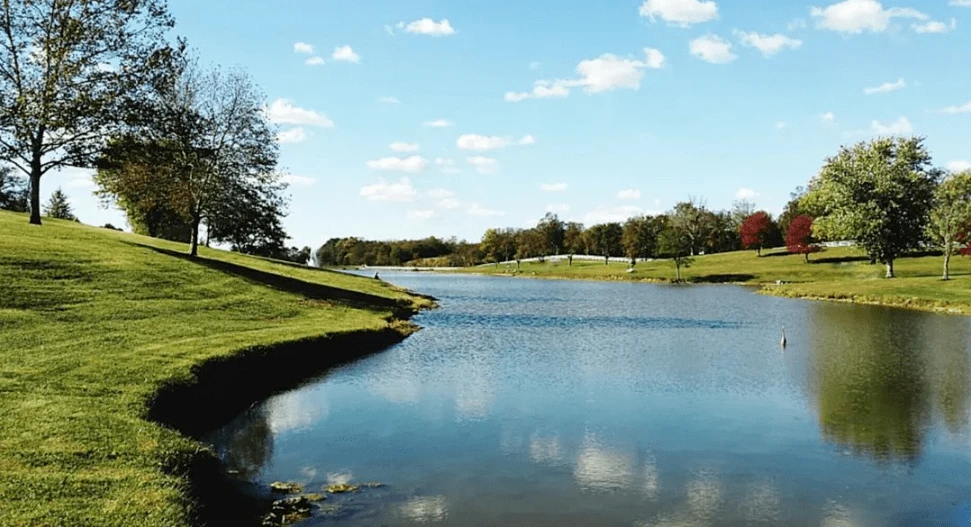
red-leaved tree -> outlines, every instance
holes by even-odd
[[[772,221],[768,214],[763,211],[759,211],[746,218],[740,227],[740,235],[743,248],[749,249],[753,248],[757,250],[757,254],[761,257],[761,250],[767,243],[772,227]]]
[[[786,246],[789,253],[794,254],[804,254],[806,262],[808,262],[810,253],[819,251],[819,247],[815,245],[812,235],[812,231],[813,219],[806,215],[800,215],[794,219],[791,223],[786,236]]]

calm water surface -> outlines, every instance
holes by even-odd
[[[327,499],[341,510],[310,519],[306,525],[565,526],[613,525],[622,526],[809,525],[820,526],[971,525],[971,480],[969,319],[891,309],[789,300],[755,295],[745,288],[726,286],[673,286],[532,280],[402,273],[382,275],[385,280],[440,298],[441,308],[415,318],[425,329],[389,351],[340,368],[305,387],[271,398],[210,437],[230,468],[257,482],[300,481],[312,492],[329,483],[380,481],[388,486]],[[782,352],[779,342],[784,325],[790,345]]]

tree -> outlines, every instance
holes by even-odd
[[[674,210],[669,216],[669,220],[677,228],[679,232],[690,240],[692,256],[699,252],[705,241],[709,238],[712,227],[710,220],[710,216],[706,214],[707,210],[704,203],[694,198],[689,198],[689,201],[676,204]]]
[[[730,216],[736,231],[740,229],[745,220],[756,212],[755,204],[751,201],[746,199],[738,199],[733,202]]]
[[[631,217],[623,226],[622,241],[625,255],[631,259],[631,266],[636,265],[637,259],[651,258],[655,255],[657,244],[658,231],[656,222],[649,216]]]
[[[769,214],[763,211],[759,211],[746,218],[742,224],[740,231],[741,241],[743,248],[748,249],[756,248],[758,256],[761,256],[761,251],[768,243],[774,227],[773,222]]]
[[[805,215],[804,207],[801,205],[801,201],[806,192],[805,187],[797,186],[794,191],[790,193],[790,200],[784,208],[782,213],[779,217],[777,222],[782,233],[788,233],[790,225],[795,218],[801,215]]]
[[[235,206],[243,195],[269,203],[279,200],[271,193],[282,188],[276,168],[278,156],[278,144],[264,113],[265,100],[248,76],[240,71],[202,70],[193,58],[181,58],[159,84],[153,100],[148,104],[153,110],[154,117],[143,122],[137,131],[148,143],[159,147],[176,192],[168,196],[168,205],[186,219],[190,226],[190,255],[197,255],[200,227],[204,223],[215,231],[226,235],[225,222],[220,225],[218,215]],[[259,211],[258,205],[249,209]]]
[[[51,195],[48,202],[44,207],[44,215],[51,218],[77,221],[77,219],[67,197],[59,187]]]
[[[918,248],[925,237],[929,214],[933,204],[934,189],[941,175],[939,170],[931,168],[931,158],[923,143],[923,138],[881,138],[849,147],[843,147],[837,155],[827,159],[820,173],[810,182],[809,189],[801,203],[815,219],[813,228],[814,234],[825,239],[854,239],[872,258],[886,264],[886,278],[894,277],[893,261],[908,251]]]
[[[595,252],[605,258],[605,265],[609,265],[609,258],[612,256],[619,256],[623,254],[623,247],[622,243],[623,233],[623,227],[618,223],[608,223],[606,224],[594,225],[585,232],[585,236],[587,236],[589,245]]]
[[[12,168],[5,166],[0,166],[0,209],[9,210],[15,212],[27,212],[28,208],[28,195],[29,193],[25,178],[17,176]]]
[[[819,250],[812,235],[812,231],[813,219],[806,215],[800,215],[791,222],[786,237],[786,246],[789,253],[796,254],[803,254],[808,264],[810,253],[815,252]]]
[[[503,244],[503,236],[499,229],[490,228],[486,230],[480,243],[481,251],[489,258],[491,258],[497,267],[503,255],[502,242]]]
[[[555,213],[547,213],[542,220],[540,220],[536,228],[540,235],[540,240],[543,247],[544,255],[559,255],[563,247],[565,235],[565,226]]]
[[[682,267],[688,268],[694,260],[691,258],[692,244],[692,240],[689,234],[676,224],[672,223],[665,228],[661,232],[658,239],[658,250],[660,255],[671,259],[675,265],[676,269],[676,281],[681,283],[682,279],[681,272]]]
[[[568,265],[572,266],[573,256],[577,253],[585,253],[583,236],[584,228],[582,224],[575,222],[570,222],[565,225],[564,236],[564,246],[568,256]]]
[[[943,280],[949,280],[949,271],[950,257],[958,248],[959,235],[971,225],[971,170],[948,176],[934,191],[935,204],[930,214],[930,220],[927,231],[932,241],[941,247],[944,251]]]
[[[190,242],[191,230],[190,219],[178,206],[183,190],[177,173],[178,163],[172,157],[173,145],[145,140],[132,134],[111,138],[96,163],[96,171],[93,178],[98,188],[95,193],[105,205],[114,204],[122,210],[135,233],[186,243]]]
[[[67,166],[88,166],[100,150],[107,135],[122,125],[129,113],[131,102],[143,98],[152,78],[171,55],[164,34],[175,24],[166,9],[164,0],[5,0],[0,5],[0,158],[7,160],[30,178],[30,223],[40,224],[40,183],[42,176],[52,169]]]

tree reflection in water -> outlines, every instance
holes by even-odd
[[[916,464],[920,458],[927,431],[933,423],[936,408],[949,429],[954,433],[967,425],[969,368],[967,348],[969,322],[961,318],[890,309],[857,309],[853,307],[820,303],[811,308],[808,384],[817,412],[822,435],[827,440],[882,463]]]
[[[228,470],[238,471],[240,476],[248,480],[255,479],[272,457],[274,434],[268,418],[266,405],[258,405],[239,417],[229,426],[223,427],[207,439],[211,444],[216,445],[218,455],[223,461]]]

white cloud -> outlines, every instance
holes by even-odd
[[[344,45],[335,48],[334,52],[332,54],[332,58],[337,61],[356,63],[360,63],[360,55],[353,51],[352,47],[348,45]]]
[[[536,81],[532,92],[508,92],[504,95],[504,99],[508,102],[520,102],[527,99],[535,99],[557,97],[566,97],[569,93],[569,89],[564,86],[555,84],[551,84],[547,81]]]
[[[950,0],[948,4],[949,6],[962,7],[971,7],[971,0]]]
[[[892,18],[903,18],[921,20],[927,20],[928,16],[914,9],[897,7],[885,9],[881,3],[875,0],[846,0],[823,8],[813,6],[810,9],[811,16],[817,20],[817,28],[846,33],[858,34],[867,31],[875,33],[886,31]]]
[[[88,173],[88,172],[76,169],[66,169],[59,171],[62,174],[69,174],[70,179],[67,181],[66,186],[73,188],[94,188],[96,185],[92,178],[92,174]]]
[[[437,206],[440,208],[452,210],[462,207],[462,205],[460,201],[454,198],[444,198],[437,202]]]
[[[760,195],[760,194],[753,190],[749,188],[740,188],[735,195],[736,199],[745,200],[750,200],[754,199]]]
[[[617,194],[618,199],[625,200],[637,200],[641,199],[641,191],[637,189],[626,189],[621,191]]]
[[[496,210],[484,208],[484,207],[477,203],[472,203],[466,210],[467,214],[475,216],[503,216],[506,214],[505,211]]]
[[[764,57],[768,58],[787,48],[790,49],[796,49],[800,48],[802,44],[801,40],[789,37],[782,34],[764,35],[754,32],[747,32],[734,29],[733,33],[744,45],[758,49]]]
[[[290,174],[286,174],[281,177],[281,181],[288,184],[293,185],[313,185],[317,180],[314,178]]]
[[[690,53],[710,63],[717,64],[725,64],[733,61],[738,57],[732,51],[732,45],[727,41],[716,35],[703,36],[691,41],[689,45]]]
[[[305,64],[309,66],[320,66],[325,64],[325,60],[319,56],[315,56],[309,58],[305,60]]]
[[[832,112],[827,112],[821,115],[821,120],[826,123],[831,123],[835,122],[835,114]]]
[[[623,88],[635,90],[639,88],[646,69],[659,69],[664,66],[666,59],[660,51],[652,48],[643,48],[644,59],[623,58],[607,53],[595,58],[581,61],[574,70],[580,76],[576,79],[562,80],[537,80],[531,92],[507,92],[503,98],[509,102],[520,102],[524,100],[568,96],[571,87],[582,87],[588,94],[605,92]]]
[[[906,117],[900,117],[895,121],[885,125],[876,120],[872,121],[871,128],[874,133],[882,135],[900,135],[911,134],[913,131],[912,125]]]
[[[488,174],[494,172],[499,164],[496,159],[483,156],[473,156],[466,159],[467,162],[475,167],[478,172],[482,174]]]
[[[445,174],[458,174],[462,171],[456,167],[456,162],[452,159],[440,158],[436,158],[435,163],[437,166],[441,167],[441,172]]]
[[[414,210],[408,212],[408,217],[412,219],[425,220],[433,218],[437,215],[436,211],[432,210]]]
[[[394,30],[392,26],[387,24],[386,23],[383,27],[385,32],[390,36],[395,36]]]
[[[960,172],[968,170],[971,170],[971,162],[962,160],[956,160],[958,161],[953,161],[947,164],[946,169],[952,172]]]
[[[541,63],[537,61],[532,61],[534,62],[530,62],[528,66],[530,70],[536,70],[540,68],[541,64]]]
[[[307,139],[306,131],[301,127],[297,127],[283,131],[277,134],[277,141],[281,144],[293,144],[302,142]]]
[[[293,49],[295,53],[312,54],[314,50],[313,46],[310,44],[302,42],[298,42],[294,44]]]
[[[865,94],[869,95],[890,92],[902,89],[906,87],[905,79],[901,78],[893,82],[886,82],[874,87],[868,87],[863,90]]]
[[[443,119],[438,119],[436,120],[428,121],[423,123],[423,126],[430,127],[449,127],[454,126],[453,122]]]
[[[406,158],[396,157],[392,156],[369,161],[366,163],[367,167],[375,170],[386,171],[400,171],[410,173],[417,173],[422,171],[427,167],[428,163],[425,159],[419,156],[413,156]]]
[[[912,27],[914,31],[920,34],[935,33],[945,33],[956,29],[957,25],[957,20],[953,17],[949,23],[937,21],[931,21],[921,24],[913,24]]]
[[[644,210],[636,206],[624,205],[626,206],[604,207],[599,207],[589,212],[584,215],[584,223],[588,225],[616,222],[623,222],[632,217],[638,215],[643,214]]]
[[[968,102],[962,105],[957,106],[953,106],[947,107],[942,109],[941,112],[947,114],[954,114],[971,113],[971,99]]]
[[[464,134],[457,139],[457,148],[464,150],[470,150],[483,151],[504,148],[510,145],[510,139],[497,136],[485,136],[474,134]]]
[[[406,176],[398,182],[389,183],[382,180],[375,184],[369,185],[361,188],[360,195],[369,201],[386,202],[403,202],[412,201],[416,198],[417,194],[410,181]]]
[[[428,196],[433,199],[442,199],[451,198],[455,195],[452,191],[442,188],[430,189],[432,190],[427,191]]]
[[[447,19],[442,19],[439,23],[429,18],[423,18],[406,24],[399,22],[398,27],[403,29],[409,33],[426,35],[438,37],[443,36],[452,35],[456,32]]]
[[[277,124],[302,125],[324,127],[333,127],[334,123],[328,117],[313,110],[304,109],[293,105],[292,102],[286,99],[277,99],[271,103],[267,111],[268,117],[270,121]]]
[[[532,145],[536,143],[536,140],[534,136],[527,134],[518,141],[518,145],[523,146]]]
[[[392,151],[401,153],[404,152],[414,152],[419,150],[419,144],[415,143],[401,142],[396,142],[389,145],[389,147]]]
[[[652,22],[659,18],[671,24],[684,27],[713,20],[718,17],[718,10],[716,2],[712,1],[688,0],[645,0],[639,10],[640,16],[650,18]]]
[[[396,97],[390,96],[386,96],[379,98],[379,102],[383,104],[399,104],[400,102]]]
[[[778,121],[775,125],[776,129],[780,130],[786,128],[788,125],[788,123],[784,121]]]
[[[550,204],[546,207],[545,211],[560,214],[565,213],[570,211],[571,207],[567,204]],[[535,225],[535,223],[532,224]]]
[[[551,184],[541,184],[540,189],[545,192],[565,192],[568,188],[568,183],[553,183]]]

